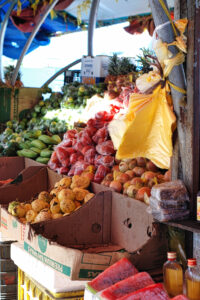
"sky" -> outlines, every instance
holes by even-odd
[[[88,36],[87,31],[83,32],[78,32],[64,35],[52,38],[50,44],[46,46],[42,46],[30,53],[26,55],[22,63],[21,71],[22,75],[22,81],[26,87],[40,87],[53,75],[60,69],[87,54],[87,40]],[[118,56],[135,57],[140,53],[140,48],[149,46],[151,42],[151,38],[146,30],[142,35],[132,35],[126,32],[123,28],[129,24],[128,22],[119,24],[95,29],[93,40],[93,51],[94,55],[107,55],[111,56],[117,52]],[[60,75],[50,86],[54,89],[59,89],[63,84],[64,75]],[[5,57],[4,57],[3,62],[4,66],[10,64],[15,64],[16,62]],[[74,69],[82,68],[80,64],[73,67]]]

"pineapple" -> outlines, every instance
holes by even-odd
[[[8,65],[10,66],[5,67],[4,75],[6,83],[9,86],[11,86],[12,76],[15,69],[16,68],[12,65]],[[16,87],[22,87],[23,85],[23,83],[21,81],[21,74],[19,71],[18,73],[15,84]]]

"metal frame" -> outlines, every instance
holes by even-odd
[[[55,78],[61,74],[66,71],[73,66],[81,62],[81,59],[79,59],[75,61],[61,69],[46,81],[41,87],[42,89],[45,85],[49,85]]]
[[[94,30],[96,26],[96,22],[98,9],[100,1],[101,0],[93,0],[92,3],[90,11],[89,21],[88,30],[88,56],[93,56],[93,42]]]
[[[12,77],[12,86],[16,85],[15,84],[18,73],[23,59],[31,44],[38,31],[50,12],[52,10],[59,0],[54,0],[51,4],[47,6],[45,10],[43,15],[36,26],[35,27],[25,45],[18,61]]]
[[[3,6],[6,4],[10,3],[10,6],[5,15],[2,25],[0,29],[0,81],[3,81],[4,76],[3,67],[2,59],[3,53],[3,47],[4,43],[5,35],[6,30],[9,18],[12,11],[12,10],[17,2],[17,0],[7,0],[9,1],[5,1],[2,5]]]

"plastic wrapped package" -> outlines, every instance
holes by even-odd
[[[172,209],[161,209],[157,210],[152,208],[153,207],[149,207],[147,210],[148,212],[152,214],[155,219],[161,222],[173,221],[173,220],[178,221],[185,220],[183,219],[188,219],[190,212],[190,210],[186,210]]]
[[[162,201],[156,198],[152,197],[150,197],[149,202],[150,202],[150,206],[155,208],[156,209],[173,209],[186,210],[188,207],[188,201],[176,200],[168,200]]]
[[[180,180],[177,180],[173,181],[167,182],[157,185],[156,185],[152,188],[151,192],[151,196],[157,199],[162,200],[168,200],[166,201],[172,200],[176,200],[189,201],[189,197],[185,186],[183,182]]]

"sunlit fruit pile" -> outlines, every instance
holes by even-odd
[[[52,219],[56,219],[68,215],[79,208],[85,203],[91,199],[95,195],[88,190],[90,183],[90,179],[83,174],[82,176],[76,175],[71,178],[69,177],[62,178],[60,181],[58,181],[50,192],[46,191],[41,191],[36,198],[31,201],[27,202],[22,202],[14,201],[9,204],[8,208],[8,212],[19,219],[19,221],[25,224],[28,223],[35,223]]]

